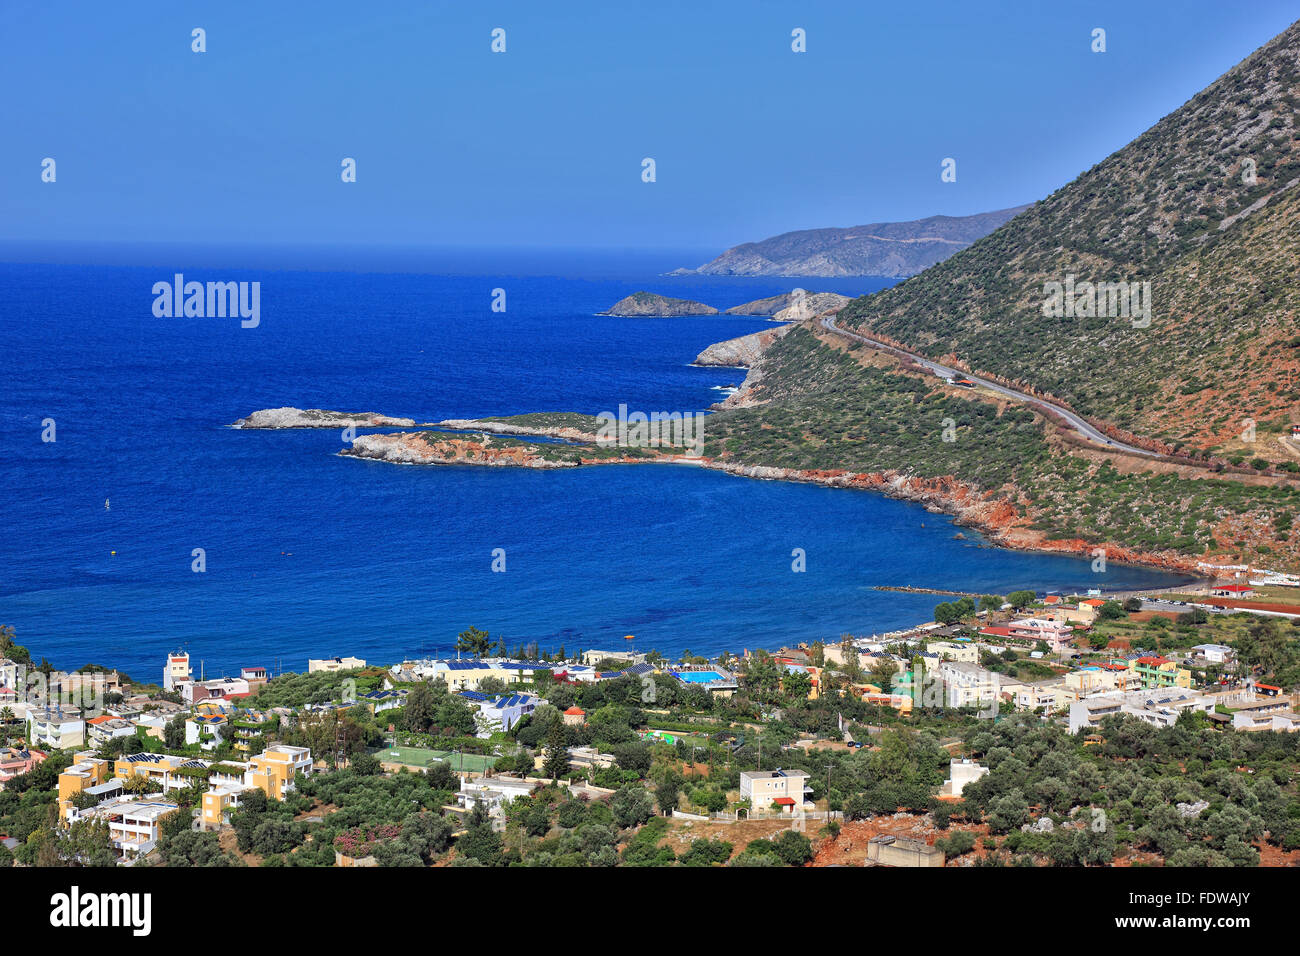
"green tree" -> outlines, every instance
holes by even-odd
[[[1007,595],[1007,603],[1010,603],[1015,610],[1022,610],[1037,601],[1037,596],[1034,591],[1026,590],[1018,590]]]
[[[619,827],[625,829],[642,825],[653,816],[653,808],[650,793],[641,786],[629,785],[621,788],[611,797],[610,806],[614,821]]]
[[[1123,605],[1116,601],[1112,600],[1108,600],[1102,604],[1098,611],[1098,616],[1099,620],[1104,621],[1117,620],[1126,617],[1127,613]]]
[[[551,778],[553,783],[557,782],[560,777],[568,773],[570,764],[568,751],[565,745],[563,727],[561,723],[555,722],[551,727],[547,740],[547,745],[543,755],[543,773]]]
[[[502,843],[499,834],[494,831],[488,814],[480,801],[476,801],[468,817],[466,831],[455,843],[458,855],[486,866],[498,866],[502,861]]]
[[[458,652],[470,654],[472,657],[479,658],[486,656],[493,643],[488,633],[472,626],[457,636],[456,648]]]
[[[164,743],[168,750],[176,750],[185,746],[186,734],[186,719],[184,715],[178,715],[164,725]]]

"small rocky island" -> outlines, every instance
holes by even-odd
[[[349,427],[409,427],[417,424],[413,419],[386,416],[371,412],[359,413],[347,413],[317,409],[300,409],[293,406],[259,410],[232,423],[231,427],[238,429],[339,429]]]
[[[724,314],[738,316],[760,316],[783,322],[802,321],[837,312],[851,301],[850,297],[834,293],[811,293],[801,289],[795,289],[790,292],[730,307],[723,312],[716,308],[696,301],[670,297],[642,291],[633,294],[612,305],[603,315],[631,317],[669,317]]]
[[[614,305],[602,315],[625,317],[671,317],[718,314],[718,309],[696,301],[669,297],[641,291],[626,297]]]

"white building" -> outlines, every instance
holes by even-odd
[[[366,661],[355,657],[337,657],[329,659],[308,659],[308,672],[312,673],[324,671],[332,672],[362,668],[366,667]]]
[[[812,809],[813,805],[806,795],[813,793],[811,787],[807,786],[808,774],[801,770],[778,770],[772,771],[745,771],[740,774],[740,794],[742,799],[748,799],[753,810],[764,810],[775,806],[785,809]]]
[[[939,665],[939,676],[942,681],[948,705],[954,707],[979,706],[999,703],[1003,677],[997,673],[968,662],[945,661]]]
[[[162,685],[165,690],[177,690],[180,684],[192,680],[189,654],[183,651],[174,653],[168,655],[165,665]]]
[[[945,789],[951,796],[960,797],[966,785],[979,779],[989,773],[990,769],[968,759],[953,759],[950,764],[950,778]]]
[[[504,805],[521,796],[528,796],[537,785],[521,778],[499,777],[476,777],[462,780],[461,789],[456,795],[458,805],[469,810],[477,803],[482,803],[491,817],[504,818]]]
[[[118,797],[86,811],[69,810],[70,823],[85,819],[99,820],[107,824],[112,845],[127,863],[133,862],[136,858],[151,851],[159,838],[161,820],[179,809],[178,804],[158,799],[141,799],[133,797]]]
[[[11,691],[15,699],[20,696],[25,696],[25,666],[14,661],[4,658],[0,658],[0,693],[6,690]]]
[[[85,722],[78,710],[53,708],[30,708],[26,716],[28,734],[32,744],[47,747],[51,749],[66,749],[85,746],[86,740]]]
[[[1211,713],[1215,707],[1211,697],[1178,687],[1124,692],[1116,691],[1096,695],[1071,703],[1069,714],[1069,732],[1073,734],[1097,728],[1107,716],[1125,714],[1133,716],[1155,726],[1172,726],[1183,711]]]
[[[1229,646],[1218,644],[1201,644],[1193,646],[1192,650],[1198,655],[1205,658],[1207,662],[1219,664],[1230,662],[1235,656],[1235,651]]]
[[[86,727],[89,737],[89,742],[97,746],[101,746],[118,737],[134,737],[136,732],[135,725],[129,721],[105,715],[100,717],[94,718],[86,722]]]

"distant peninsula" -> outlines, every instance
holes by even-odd
[[[848,277],[852,276],[905,277],[918,274],[997,229],[1030,206],[1026,205],[968,216],[933,216],[913,221],[873,223],[845,228],[825,228],[788,232],[756,242],[745,243],[729,249],[711,261],[695,269],[677,269],[669,275],[788,276]]]
[[[293,406],[259,410],[232,423],[231,427],[238,429],[328,429],[353,427],[408,427],[417,424],[413,419],[386,416],[371,412],[347,413],[317,409],[300,409]]]

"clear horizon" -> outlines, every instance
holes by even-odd
[[[15,241],[258,243],[713,251],[794,230],[980,213],[1040,200],[1137,136],[1289,25],[1297,14],[1285,3],[1266,0],[1229,16],[1209,0],[1184,4],[1178,15],[1109,1],[1081,9],[1015,2],[990,11],[949,3],[923,8],[868,10],[849,4],[759,4],[740,20],[723,3],[660,5],[651,10],[598,9],[579,16],[506,2],[489,13],[398,4],[359,23],[352,5],[329,0],[302,14],[237,1],[217,9],[179,10],[157,1],[110,9],[87,6],[69,22],[34,3],[10,3],[0,15],[0,75],[14,90],[37,82],[40,94],[11,102],[0,171],[0,238]],[[490,52],[492,29],[506,29],[506,52]],[[341,182],[341,161],[357,161],[357,182]],[[957,181],[941,182],[941,161],[957,160]],[[1106,29],[1107,52],[1091,52],[1091,32]],[[55,158],[57,181],[41,182],[41,163]],[[656,161],[656,182],[641,182],[643,158]],[[194,27],[206,30],[206,52],[191,51]],[[806,30],[806,53],[791,51],[794,28]]]

